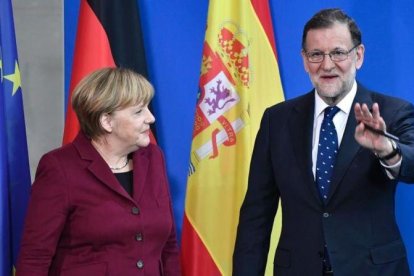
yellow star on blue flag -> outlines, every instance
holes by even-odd
[[[0,191],[0,275],[12,275],[16,262],[20,246],[21,237],[28,200],[31,180],[29,167],[27,143],[26,137],[22,93],[19,93],[21,85],[20,71],[18,61],[11,0],[0,0],[0,81]]]
[[[13,74],[5,75],[4,74],[4,78],[12,82],[13,84],[12,96],[13,95],[14,95],[21,86],[21,80],[19,66],[17,60],[15,62],[15,66]],[[2,76],[3,78],[3,75]]]

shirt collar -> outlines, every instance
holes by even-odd
[[[356,93],[357,89],[357,84],[355,80],[350,91],[337,105],[338,108],[348,116],[349,116]],[[325,109],[325,108],[329,106],[323,101],[315,89],[315,110],[314,117],[317,118]]]

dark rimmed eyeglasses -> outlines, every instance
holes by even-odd
[[[328,55],[333,62],[338,62],[346,60],[351,52],[352,51],[357,48],[360,44],[355,45],[355,46],[348,50],[337,49],[332,51],[328,53],[325,53],[321,51],[317,51],[305,52],[308,61],[312,63],[319,63],[323,62],[326,55]]]

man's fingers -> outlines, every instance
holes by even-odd
[[[374,103],[372,107],[372,114],[374,119],[378,119],[380,118],[380,114],[379,107],[378,103]]]

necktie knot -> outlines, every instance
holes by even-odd
[[[331,106],[327,107],[324,111],[324,120],[327,120],[332,121],[333,118],[340,109],[336,106]]]

